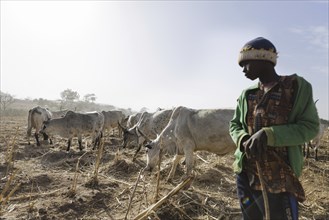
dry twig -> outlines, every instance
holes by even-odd
[[[162,140],[161,138],[160,147],[159,158],[158,167],[157,180],[156,193],[154,197],[154,202],[158,201],[159,196],[160,176],[161,168],[162,152]]]
[[[73,180],[72,186],[69,191],[68,194],[70,196],[74,196],[76,193],[77,182],[79,173],[79,165],[80,161],[82,158],[82,157],[86,155],[87,151],[83,154],[83,155],[79,157],[76,165],[76,169]]]
[[[137,220],[141,220],[146,218],[149,214],[160,206],[165,202],[172,196],[176,194],[187,185],[191,183],[194,178],[194,176],[189,176],[189,177],[179,184],[170,192],[165,196],[157,202],[142,212],[137,215],[134,219]]]
[[[128,207],[125,217],[125,220],[127,219],[128,214],[130,210],[131,204],[136,190],[138,183],[140,179],[141,174],[143,173],[143,169],[141,169],[137,178],[134,189],[131,196]]]

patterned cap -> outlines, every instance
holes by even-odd
[[[258,37],[246,43],[241,50],[239,55],[238,62],[241,67],[241,63],[242,61],[251,60],[263,60],[272,62],[275,66],[277,62],[277,60],[278,54],[274,45],[268,40],[262,37]]]

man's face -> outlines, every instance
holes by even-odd
[[[255,80],[255,79],[259,78],[259,77],[262,72],[262,70],[264,66],[264,61],[254,60],[247,60],[249,61],[244,61],[242,64],[243,72],[244,72],[246,77],[251,80]]]

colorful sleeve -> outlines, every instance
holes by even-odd
[[[289,117],[289,123],[284,125],[279,125],[263,128],[267,134],[269,146],[293,146],[300,145],[310,140],[316,136],[319,130],[319,118],[317,110],[313,99],[312,88],[311,84],[309,83],[301,77],[298,77],[298,89],[294,106],[292,111]]]

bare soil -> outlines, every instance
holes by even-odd
[[[165,182],[171,165],[169,156],[164,156],[161,167],[159,187],[157,188],[157,172],[140,174],[141,169],[145,167],[146,160],[144,152],[140,152],[136,162],[131,161],[135,150],[131,148],[117,151],[121,141],[118,137],[107,135],[104,140],[104,149],[100,162],[97,177],[95,177],[97,150],[92,151],[90,147],[85,147],[80,153],[76,140],[74,140],[70,152],[66,153],[66,140],[57,137],[53,140],[54,144],[50,145],[47,141],[42,141],[42,146],[36,146],[35,140],[31,137],[31,146],[27,144],[26,134],[27,118],[18,116],[16,117],[1,117],[0,154],[0,219],[129,219],[133,219],[140,213],[155,203],[156,193],[158,189],[158,200],[165,196],[184,179],[184,165],[179,165],[173,183]],[[195,178],[189,188],[182,190],[168,199],[161,205],[149,213],[148,219],[240,219],[240,211],[236,194],[235,177],[231,168],[233,160],[233,154],[220,157],[216,155],[204,152],[198,152],[196,157]],[[306,193],[307,199],[300,207],[300,219],[329,219],[329,177],[328,132],[322,141],[322,145],[319,154],[319,161],[315,161],[312,157],[306,160],[301,181]]]

